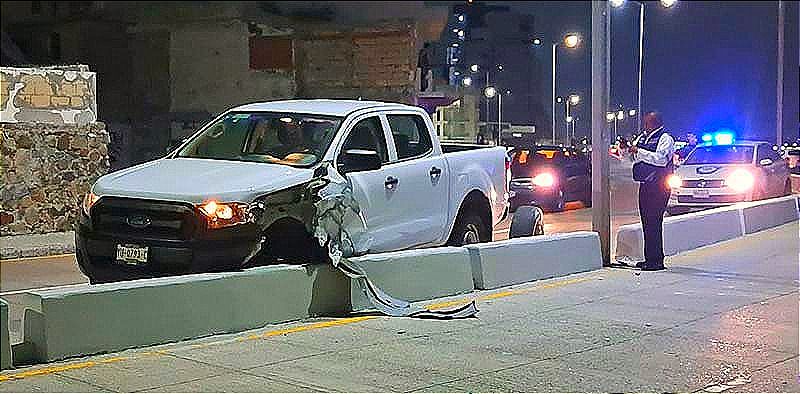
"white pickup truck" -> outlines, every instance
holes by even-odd
[[[203,127],[164,158],[105,175],[94,184],[84,200],[76,229],[77,261],[92,283],[147,277],[236,269],[277,259],[303,262],[328,257],[314,237],[315,204],[308,192],[310,183],[331,171],[348,183],[366,232],[348,253],[359,254],[444,245],[459,245],[491,240],[493,227],[508,214],[508,161],[505,148],[464,145],[440,145],[428,114],[418,107],[392,103],[338,100],[293,100],[248,104],[228,110]]]

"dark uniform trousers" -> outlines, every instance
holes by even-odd
[[[644,244],[645,266],[650,267],[662,267],[664,262],[663,241],[662,233],[663,231],[663,220],[670,194],[665,179],[658,177],[657,181],[640,183],[638,201],[639,205],[640,217],[642,225],[644,238]]]

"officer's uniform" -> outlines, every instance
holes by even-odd
[[[663,220],[670,194],[667,179],[674,169],[673,158],[675,151],[675,141],[662,126],[652,131],[641,135],[634,143],[638,149],[636,153],[628,156],[634,163],[633,171],[634,179],[640,183],[638,201],[644,239],[644,253],[645,257],[644,268],[658,269],[663,267],[664,258],[662,233],[663,229]]]

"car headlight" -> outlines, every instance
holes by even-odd
[[[83,212],[86,216],[90,216],[90,211],[92,206],[98,201],[100,197],[91,192],[90,192],[85,195],[85,196],[81,204]]]
[[[744,169],[738,169],[734,171],[726,178],[725,183],[726,185],[735,191],[740,192],[745,192],[749,190],[754,186],[755,180],[753,175],[748,171]]]
[[[549,187],[554,186],[555,180],[552,174],[548,173],[542,173],[532,178],[532,183],[537,186],[544,187]]]
[[[250,221],[251,216],[249,212],[248,205],[243,203],[221,203],[212,200],[204,203],[198,206],[199,211],[207,218],[208,228],[213,229],[222,228],[244,223]]]
[[[682,186],[682,180],[679,175],[673,174],[667,178],[667,185],[670,189],[674,189],[679,188]]]

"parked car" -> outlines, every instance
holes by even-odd
[[[222,113],[164,158],[105,175],[93,185],[82,206],[76,233],[77,258],[80,268],[92,283],[147,277],[238,269],[260,261],[308,262],[328,257],[312,234],[313,196],[306,196],[306,187],[329,168],[352,185],[352,194],[369,234],[368,250],[353,250],[354,254],[490,241],[493,227],[507,215],[508,200],[507,162],[505,148],[470,145],[440,145],[428,114],[421,108],[391,103],[338,100],[297,100],[246,104]]]
[[[573,147],[565,147],[546,145],[536,145],[528,147],[520,147],[513,149],[510,153],[512,157],[511,172],[511,211],[515,212],[518,207],[526,205],[535,205],[547,210],[557,212],[563,210],[567,201],[582,201],[587,206],[591,206],[591,165],[589,157],[580,150]]]
[[[766,142],[726,140],[726,143],[707,143],[699,145],[691,152],[681,166],[677,167],[674,174],[668,180],[671,192],[668,208],[670,214],[684,213],[691,210],[726,205],[738,202],[757,200],[791,194],[791,186],[788,166],[777,151],[772,148],[772,144]]]

